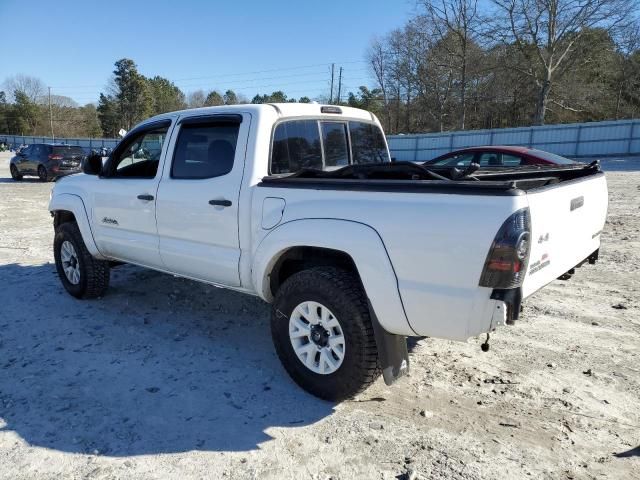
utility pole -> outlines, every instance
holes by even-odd
[[[50,129],[52,140],[53,141],[55,141],[55,138],[53,128],[52,108],[51,99],[51,87],[48,87],[48,99],[49,107],[50,125]]]
[[[334,71],[335,65],[336,64],[332,63],[331,68],[331,77],[330,96],[329,103],[331,104],[333,101],[333,96],[334,76]]]
[[[343,67],[340,67],[339,72],[339,78],[337,96],[337,103],[340,104],[341,98],[341,93],[342,75]]]

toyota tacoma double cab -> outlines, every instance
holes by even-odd
[[[63,287],[76,298],[100,298],[108,289],[110,268],[124,262],[255,295],[271,304],[271,332],[277,353],[289,375],[304,389],[324,399],[341,400],[360,392],[382,374],[389,385],[409,369],[406,336],[426,336],[464,341],[518,320],[523,300],[558,277],[569,277],[580,264],[596,262],[608,204],[606,180],[597,163],[484,169],[474,162],[462,168],[392,161],[379,120],[370,112],[341,106],[288,103],[201,108],[158,115],[138,125],[123,138],[104,163],[97,154],[86,159],[82,174],[64,178],[55,183],[49,206],[54,220],[54,257]]]

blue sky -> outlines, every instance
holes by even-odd
[[[97,101],[98,93],[104,90],[116,60],[125,57],[133,59],[145,76],[161,75],[173,81],[184,91],[232,88],[250,98],[257,93],[268,93],[280,88],[291,97],[312,96],[328,93],[329,64],[333,62],[344,67],[343,91],[356,90],[359,85],[372,83],[364,56],[366,48],[373,37],[401,26],[415,8],[412,0],[325,0],[321,1],[289,0],[257,1],[253,0],[217,1],[196,0],[168,1],[134,1],[112,0],[101,3],[90,0],[60,0],[46,2],[38,0],[0,0],[0,14],[4,27],[0,31],[0,85],[10,76],[21,73],[41,78],[54,94],[70,96],[80,104]]]

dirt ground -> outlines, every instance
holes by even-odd
[[[599,264],[581,268],[570,281],[556,281],[526,302],[522,321],[494,333],[489,353],[481,352],[479,338],[464,344],[424,338],[412,348],[410,376],[387,388],[381,380],[355,400],[333,405],[310,396],[290,381],[273,351],[268,324],[268,306],[258,299],[131,266],[114,268],[110,293],[97,301],[78,301],[66,294],[56,276],[51,248],[53,233],[47,206],[51,185],[29,180],[17,183],[9,179],[7,153],[0,155],[0,479],[67,478],[108,479],[194,478],[263,479],[362,479],[431,478],[498,479],[533,478],[564,479],[640,479],[640,173],[609,173],[610,205]]]

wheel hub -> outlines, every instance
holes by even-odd
[[[329,336],[329,332],[322,326],[318,324],[319,325],[313,325],[310,330],[311,334],[310,335],[311,340],[319,347],[326,347],[328,343]]]
[[[80,267],[76,251],[72,243],[66,240],[62,244],[60,250],[60,258],[63,270],[67,279],[71,284],[76,285],[80,283]]]
[[[332,374],[342,365],[344,359],[346,343],[342,328],[337,319],[327,307],[317,302],[307,301],[297,306],[291,314],[289,324],[289,333],[291,344],[297,357],[309,370],[319,374]]]

